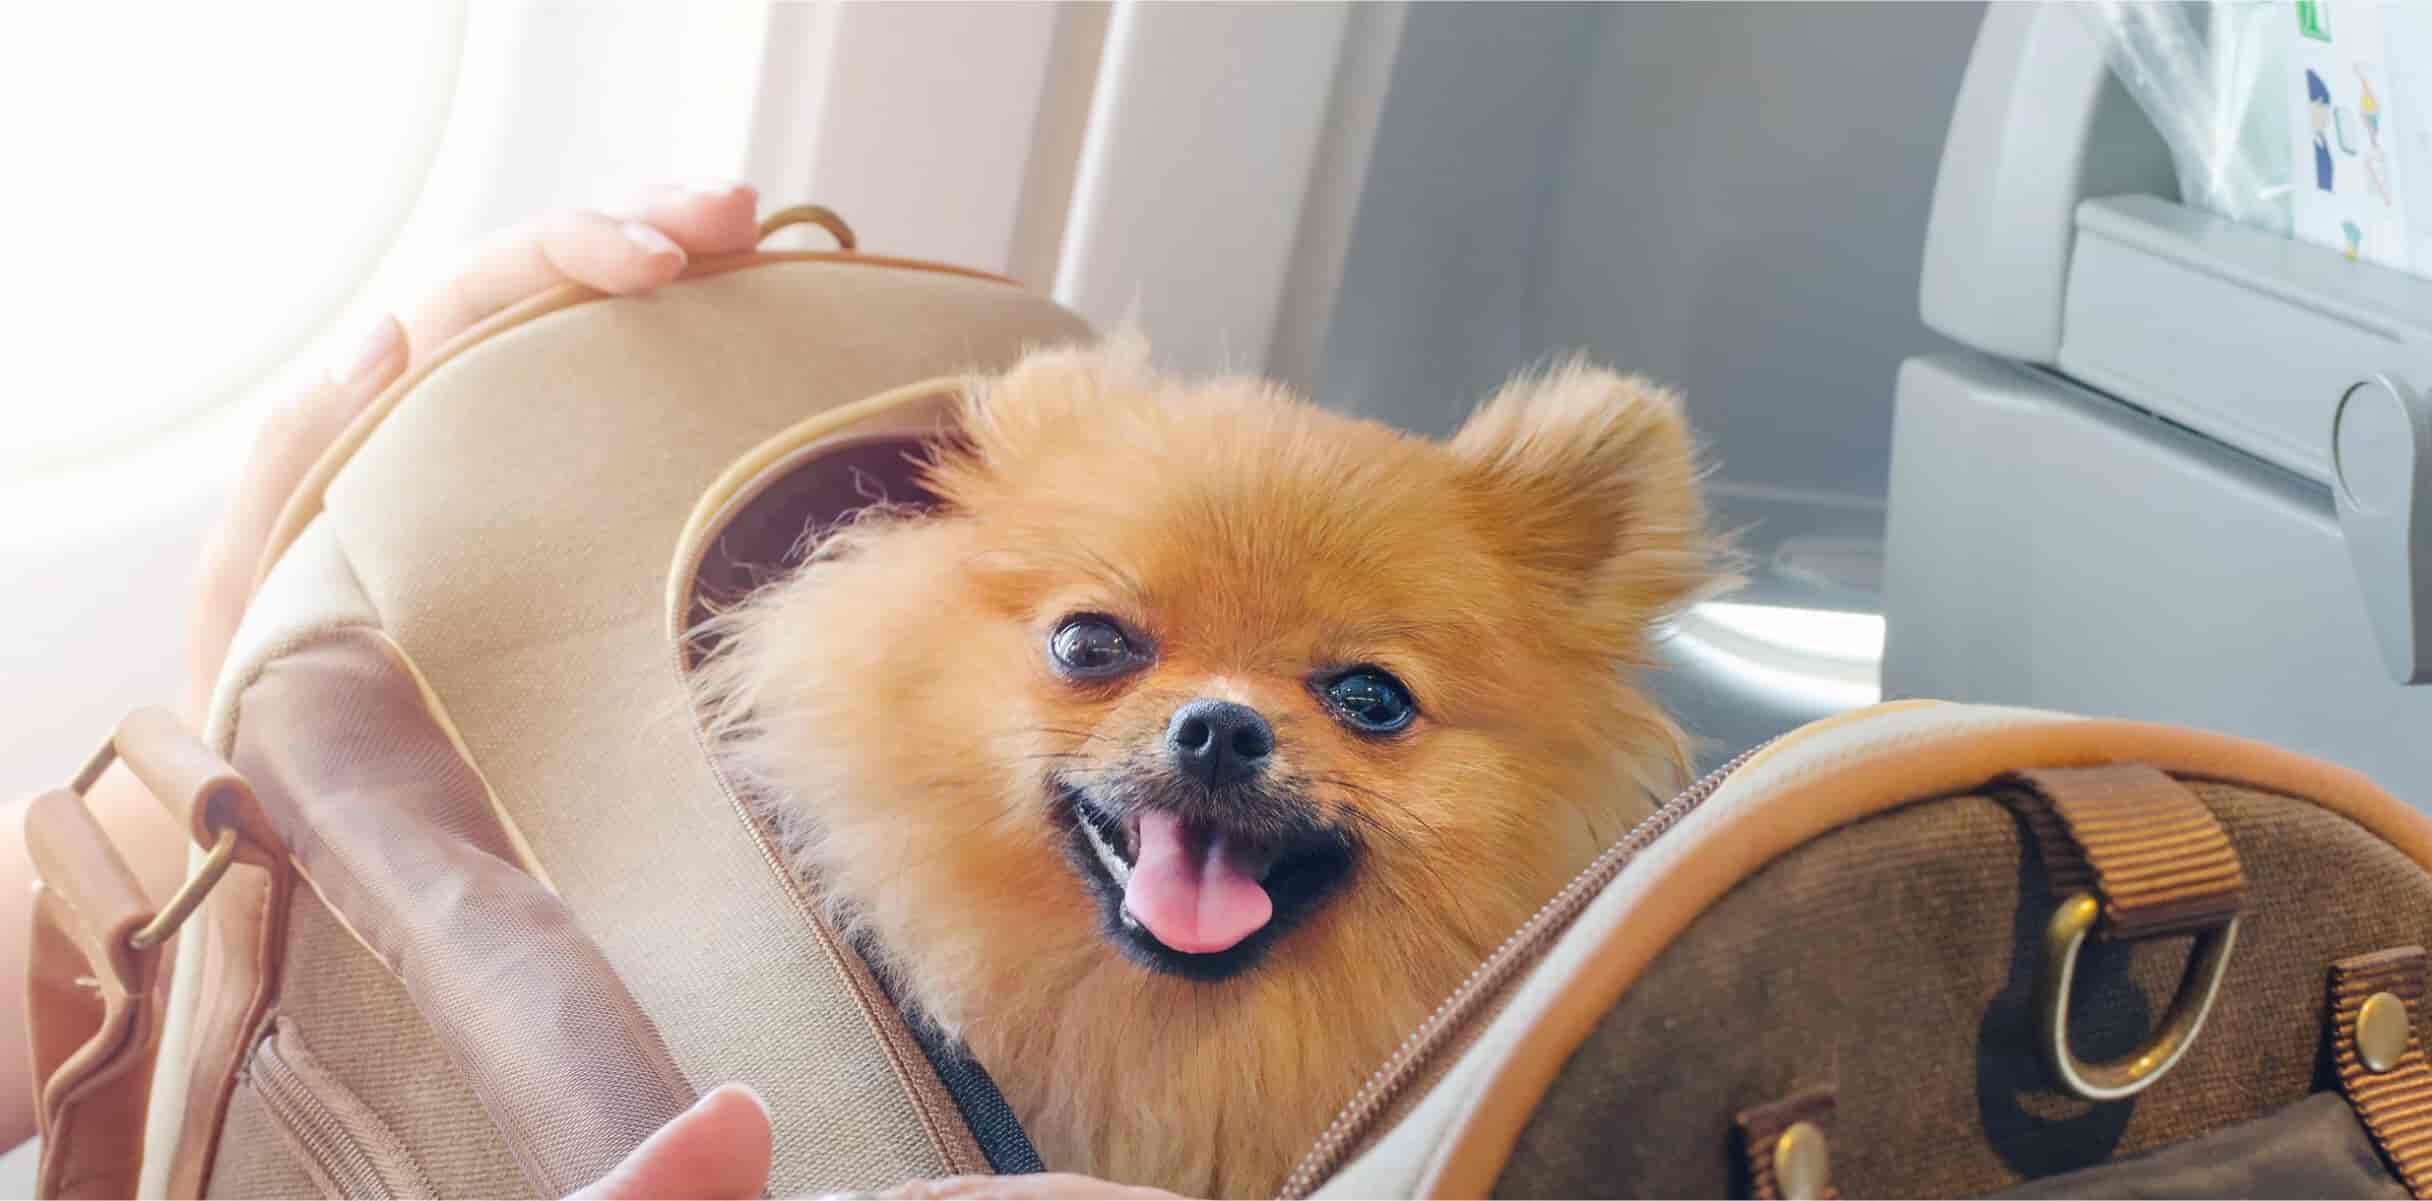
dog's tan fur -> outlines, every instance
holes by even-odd
[[[1711,562],[1691,443],[1673,397],[1640,381],[1576,365],[1510,384],[1445,443],[1330,413],[1251,380],[1186,383],[1153,372],[1136,346],[1041,353],[974,393],[964,412],[969,441],[929,471],[944,506],[931,516],[869,518],[832,537],[814,562],[720,621],[729,640],[701,680],[729,761],[778,802],[802,871],[825,891],[837,920],[874,936],[899,991],[988,1066],[1050,1166],[1203,1195],[1267,1194],[1357,1086],[1472,966],[1607,843],[1679,786],[1687,760],[1681,733],[1627,678],[1648,657],[1650,625],[1706,586]],[[1277,761],[1312,783],[1307,798],[1363,846],[1349,881],[1246,973],[1212,984],[1153,973],[1117,952],[1050,816],[1050,772],[1095,770],[1160,738],[1178,704],[1206,695],[1248,702],[1274,723]],[[1052,673],[1043,648],[1060,618],[1080,610],[1119,615],[1156,640],[1154,666],[1114,686],[1080,687]],[[1410,685],[1422,715],[1398,737],[1362,738],[1333,720],[1306,683],[1314,671],[1355,662],[1382,664]]]

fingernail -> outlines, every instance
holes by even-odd
[[[736,192],[746,186],[742,181],[730,179],[699,179],[687,182],[683,186],[686,191],[707,196],[723,196]]]
[[[649,255],[673,254],[680,257],[683,253],[680,247],[660,231],[645,223],[634,221],[624,223],[620,230],[628,240]]]
[[[770,1112],[765,1100],[752,1088],[739,1082],[729,1082],[720,1085],[698,1099],[692,1108],[697,1109],[705,1107],[716,1097],[727,1093],[739,1094],[750,1101],[764,1116],[768,1116]]]
[[[351,341],[339,343],[352,347],[345,355],[334,360],[326,373],[331,382],[341,384],[356,382],[389,357],[396,350],[400,329],[394,321],[384,315],[375,319],[369,328],[360,332]]]

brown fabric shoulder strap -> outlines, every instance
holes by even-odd
[[[2425,1005],[2426,950],[2409,946],[2343,959],[2333,964],[2329,974],[2333,1053],[2341,1088],[2372,1137],[2414,1197],[2432,1197],[2432,1071],[2415,1028],[2415,1016]]]
[[[2192,792],[2160,770],[2140,763],[2019,772],[2005,779],[2020,789],[2014,800],[2031,829],[2057,894],[2093,890],[2100,898],[2105,937],[2131,939],[2216,928],[2238,912],[2247,886],[2241,866],[2221,824]]]

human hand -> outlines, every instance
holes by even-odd
[[[648,1201],[659,1198],[692,1198],[701,1201],[756,1201],[766,1193],[773,1143],[769,1114],[760,1098],[744,1085],[728,1084],[713,1090],[653,1134],[600,1180],[570,1196],[569,1201]]]
[[[756,1095],[743,1086],[731,1084],[715,1089],[652,1136],[598,1182],[572,1195],[575,1201],[637,1201],[666,1197],[698,1198],[702,1201],[749,1201],[765,1196],[773,1139],[767,1111]],[[1009,1176],[964,1176],[904,1182],[888,1192],[840,1195],[855,1197],[916,1199],[1108,1199],[1112,1201],[1179,1200],[1176,1195],[1062,1172]]]
[[[398,316],[383,315],[353,339],[325,376],[275,405],[237,479],[235,496],[204,548],[189,625],[189,715],[200,717],[251,594],[265,549],[286,500],[314,463],[362,409],[388,385],[456,335],[518,301],[572,281],[614,294],[644,294],[675,279],[691,256],[748,250],[757,242],[756,195],[748,185],[718,184],[655,189],[626,216],[579,210],[506,230],[477,246],[445,281]]]

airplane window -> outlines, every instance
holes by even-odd
[[[446,119],[461,12],[456,5],[342,5],[282,3],[145,7],[139,17],[117,5],[35,5],[13,13],[0,49],[0,103],[13,113],[11,157],[46,165],[37,177],[18,176],[10,188],[9,290],[21,305],[10,350],[10,436],[0,443],[0,479],[71,467],[191,421],[214,404],[229,401],[316,335],[371,273],[409,211]]]
[[[1795,650],[1805,658],[1856,668],[1870,667],[1881,659],[1885,628],[1881,615],[1716,601],[1699,606],[1697,613],[1735,634]]]
[[[1447,430],[1508,372],[1573,348],[1678,387],[1717,467],[1706,488],[1716,520],[1746,556],[1746,585],[1723,605],[1700,606],[1681,620],[1656,687],[1720,758],[1800,722],[1878,698],[1891,383],[1901,358],[1935,337],[1916,317],[1916,266],[1949,116],[1983,11],[1973,6],[1616,6],[1511,10],[1455,5],[1410,7],[1399,35],[1326,339],[1303,372],[1319,394],[1427,433]]]

